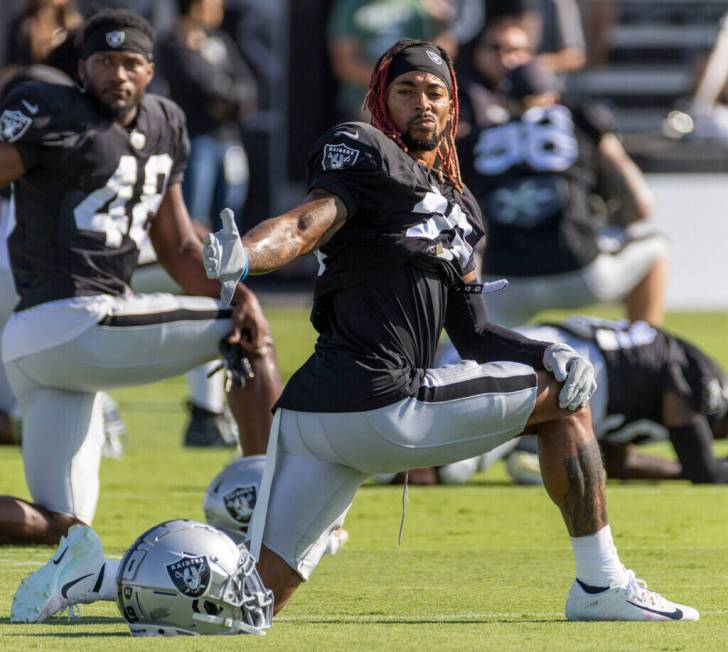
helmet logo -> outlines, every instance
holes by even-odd
[[[167,571],[175,586],[182,594],[192,598],[196,598],[202,595],[208,587],[210,580],[210,569],[207,557],[201,556],[199,557],[187,557],[166,566]]]
[[[223,496],[225,506],[231,517],[237,522],[244,525],[248,524],[252,515],[256,502],[257,491],[255,485],[241,486],[237,487]]]

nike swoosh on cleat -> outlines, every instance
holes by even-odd
[[[651,612],[656,614],[661,615],[673,620],[678,620],[682,619],[683,615],[682,610],[676,608],[673,612],[667,612],[654,609],[626,600],[627,603],[640,609]]]
[[[61,589],[61,594],[65,600],[67,598],[67,591],[76,584],[84,579],[93,575],[93,573],[89,573],[89,574],[82,576],[71,581],[63,585]]]
[[[580,581],[577,577],[576,581],[581,588],[588,594],[596,594],[601,593],[607,591],[610,587],[602,587],[592,586]]]
[[[68,550],[68,547],[66,547],[58,558],[52,560],[53,564],[55,565],[59,564],[65,555]]]

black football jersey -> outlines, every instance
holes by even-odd
[[[136,121],[127,129],[112,121],[92,99],[76,88],[37,82],[18,85],[0,104],[0,138],[17,147],[27,172],[12,186],[17,225],[9,239],[10,259],[20,299],[19,310],[41,303],[64,298],[105,293],[116,295],[125,292],[139,253],[138,246],[157,211],[166,188],[181,180],[189,150],[183,114],[172,101],[150,94],[144,95]]]
[[[558,106],[534,107],[519,116],[506,118],[501,122],[475,123],[471,133],[460,145],[463,178],[476,197],[485,217],[488,234],[483,270],[486,274],[512,276],[537,276],[562,273],[582,268],[599,254],[590,215],[589,195],[596,189],[599,175],[598,144],[604,134],[612,129],[610,115],[598,107]]]
[[[282,407],[305,411],[359,411],[380,407],[414,394],[426,368],[432,366],[439,336],[444,324],[448,290],[474,268],[473,248],[483,235],[480,211],[470,192],[459,193],[404,152],[396,143],[371,125],[356,122],[342,124],[328,131],[318,142],[308,163],[309,190],[323,189],[339,197],[347,207],[349,217],[345,224],[317,254],[321,268],[316,282],[312,321],[320,334],[313,357],[290,380],[279,403]]]
[[[662,423],[662,404],[664,391],[672,390],[684,397],[695,410],[709,418],[724,413],[728,399],[728,381],[718,364],[695,346],[661,328],[654,327],[645,322],[610,321],[584,317],[573,317],[556,326],[580,337],[594,342],[604,357],[609,387],[606,427],[606,432],[600,434],[601,438],[616,443],[637,443],[652,435],[667,435],[666,431],[658,425]]]
[[[482,217],[476,201],[467,189],[461,195],[448,183],[441,184],[435,171],[429,171],[407,154],[380,130],[364,123],[354,122],[339,125],[330,130],[320,139],[308,161],[308,189],[324,189],[339,197],[345,203],[349,216],[347,222],[317,253],[320,266],[315,292],[317,299],[336,289],[348,287],[382,274],[410,260],[441,271],[454,283],[475,268],[473,248],[483,235]]]

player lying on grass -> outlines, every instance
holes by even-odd
[[[613,321],[574,316],[559,324],[519,327],[518,332],[537,340],[567,343],[594,366],[598,387],[590,402],[593,428],[600,445],[608,477],[618,479],[645,479],[658,480],[687,479],[694,483],[728,483],[728,459],[715,457],[712,440],[728,436],[728,379],[718,363],[694,345],[666,331],[643,322]],[[479,460],[473,459],[434,469],[420,469],[409,477],[410,483],[466,482],[478,468]],[[509,462],[509,470],[517,481],[529,483],[540,482],[537,455],[520,450]],[[677,461],[638,453],[637,445],[670,440],[677,456]],[[488,453],[487,465],[510,453],[515,441]],[[457,363],[460,358],[454,347],[448,346],[439,360],[443,364]]]
[[[281,391],[269,327],[255,295],[242,284],[226,284],[225,293],[233,308],[217,300],[221,284],[206,277],[201,265],[201,244],[193,231],[180,189],[187,157],[188,145],[182,110],[170,101],[144,92],[153,75],[153,32],[145,20],[129,11],[103,11],[90,19],[83,32],[79,73],[84,88],[34,82],[17,85],[0,105],[0,188],[12,182],[16,224],[9,240],[11,266],[20,299],[3,332],[2,353],[8,378],[21,410],[25,475],[33,503],[11,496],[0,496],[0,543],[56,543],[72,524],[92,522],[99,490],[98,474],[103,435],[99,390],[117,386],[143,384],[179,374],[218,357],[220,340],[241,346],[252,367],[255,377],[230,393],[230,406],[238,422],[245,455],[264,453],[271,421],[270,409]],[[162,265],[189,297],[166,294],[135,295],[128,289],[142,240],[148,234]]]
[[[594,369],[567,345],[534,341],[487,322],[481,286],[474,275],[473,248],[484,232],[479,207],[460,180],[454,142],[458,116],[456,76],[445,52],[432,44],[401,40],[383,55],[373,74],[368,99],[373,124],[349,123],[336,126],[322,137],[309,160],[309,197],[302,205],[256,226],[240,240],[232,225],[209,237],[203,252],[208,276],[233,284],[247,271],[262,275],[315,250],[321,264],[314,296],[313,322],[320,335],[313,355],[292,377],[279,400],[268,446],[265,471],[252,522],[251,550],[265,586],[272,591],[279,612],[320,562],[330,531],[341,526],[358,487],[374,473],[445,464],[484,453],[530,428],[539,435],[541,466],[547,491],[560,510],[570,535],[577,571],[566,601],[566,617],[575,620],[697,620],[698,612],[655,594],[621,564],[608,524],[602,464],[587,402],[594,389]],[[39,572],[24,582],[21,596],[29,613],[43,613],[61,582],[54,571],[49,577]],[[454,366],[432,368],[436,347],[443,326],[465,360]],[[85,550],[70,548],[67,564],[82,570]],[[62,582],[73,582],[70,570]]]

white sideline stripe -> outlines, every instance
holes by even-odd
[[[439,615],[434,614],[408,615],[340,615],[306,617],[307,616],[278,616],[274,618],[275,622],[281,622],[300,623],[304,622],[313,624],[320,623],[324,624],[332,622],[371,623],[385,622],[392,623],[416,623],[424,621],[447,622],[460,622],[467,620],[475,623],[495,618],[563,617],[563,612],[494,612],[474,613]]]
[[[277,616],[273,618],[276,623],[293,623],[326,624],[335,623],[342,624],[393,623],[418,623],[423,622],[460,623],[471,620],[474,624],[495,619],[512,619],[517,620],[527,618],[561,618],[567,623],[563,612],[519,612],[492,612],[452,614],[442,616],[423,614],[417,616],[409,615],[338,615],[305,617],[307,616]],[[728,610],[700,610],[701,617],[708,616],[722,616],[728,614]]]

